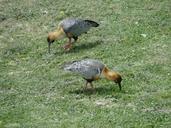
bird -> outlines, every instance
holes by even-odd
[[[86,80],[85,88],[87,88],[88,84],[93,88],[93,86],[92,82],[99,79],[102,75],[107,79],[113,81],[118,84],[120,91],[121,89],[121,84],[122,78],[120,74],[116,72],[111,70],[104,64],[98,60],[94,59],[84,59],[82,60],[74,61],[66,63],[65,63],[63,67],[65,71],[69,71],[80,75]]]
[[[77,41],[79,36],[84,33],[87,33],[90,29],[90,28],[94,27],[98,27],[100,25],[96,22],[91,20],[87,20],[72,18],[67,18],[63,20],[58,24],[58,26],[57,30],[54,31],[49,33],[48,34],[47,40],[48,44],[48,51],[50,54],[50,47],[52,43],[56,40],[59,40],[65,38],[66,36],[69,40],[64,47],[65,50],[68,51],[71,49],[73,42],[71,42],[72,38],[74,39],[74,43],[75,42]]]

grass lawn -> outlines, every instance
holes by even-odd
[[[171,128],[171,0],[70,0],[66,1],[62,0],[0,0],[0,128],[77,128],[79,127],[90,128]],[[61,69],[62,64],[69,61],[78,60],[88,57],[98,59],[105,63],[108,67],[121,73],[123,78],[123,90],[120,92],[118,86],[112,82],[104,79],[94,82],[96,93],[82,91],[85,82],[81,77],[71,73],[66,72]],[[81,36],[71,51],[67,53],[61,48],[67,39],[55,42],[51,48],[51,54],[48,54],[47,36],[48,32],[53,31],[61,20],[68,17],[75,17],[94,20],[100,24],[100,27],[91,29],[88,33]]]

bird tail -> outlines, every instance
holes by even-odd
[[[66,71],[70,71],[70,64],[69,63],[65,63],[66,64],[62,65],[62,68]]]
[[[91,20],[83,20],[86,22],[92,25],[92,27],[98,27],[100,25],[96,22]]]
[[[67,62],[62,65],[62,68],[66,71],[72,71],[72,64],[77,61],[73,61],[71,62]]]

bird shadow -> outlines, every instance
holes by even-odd
[[[73,46],[73,50],[72,48],[69,52],[72,52],[70,53],[75,52],[79,52],[81,49],[81,51],[84,50],[91,49],[103,43],[103,41],[99,40],[98,40],[94,42],[85,42],[84,44],[78,45]]]
[[[73,44],[73,48],[71,50],[67,51],[65,51],[62,47],[64,46],[61,46],[61,49],[63,50],[57,51],[53,54],[58,55],[62,55],[63,54],[72,53],[79,52],[84,50],[91,49],[103,43],[103,41],[102,40],[98,40],[94,42],[86,42],[83,44],[79,44],[81,45],[75,44],[80,42],[77,42]]]
[[[96,94],[101,95],[112,94],[114,92],[119,93],[123,93],[124,91],[125,90],[120,91],[120,90],[113,87],[97,87],[93,89],[91,88],[83,89],[85,88],[76,89],[78,90],[69,91],[69,93],[74,94],[80,94],[89,95],[93,95],[95,94],[98,95]]]

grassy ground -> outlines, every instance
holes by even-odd
[[[65,128],[74,128],[78,127],[93,128],[153,128],[169,128],[171,125],[171,38],[171,5],[170,0],[98,0],[94,1],[90,0],[70,0],[66,1],[60,0],[0,0],[0,127],[9,128],[54,128],[58,127]],[[99,59],[111,68],[121,73],[123,77],[123,90],[119,91],[118,86],[112,82],[103,79],[94,83],[96,89],[96,93],[86,92],[81,91],[85,81],[80,77],[64,71],[59,67],[65,62],[80,59],[87,57]],[[47,43],[46,41],[47,33],[55,29],[60,20],[68,17],[76,17],[94,20],[100,22],[100,27],[93,29],[86,34],[81,36],[73,49],[66,54],[61,47],[66,40],[62,40],[53,44],[51,54],[47,54]]]

